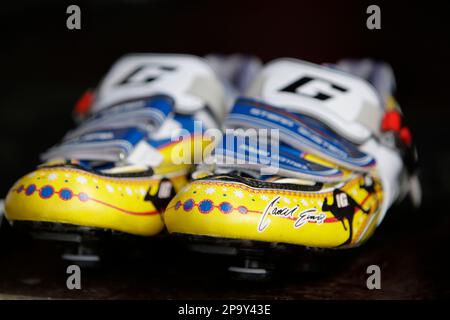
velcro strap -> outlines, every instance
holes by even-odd
[[[174,103],[173,99],[165,95],[157,95],[146,98],[139,99],[120,103],[101,110],[88,119],[78,128],[70,132],[65,136],[64,140],[71,140],[93,131],[112,129],[117,129],[131,127],[135,127],[143,131],[152,132],[158,129],[169,115],[173,112],[174,107]]]
[[[60,144],[52,148],[41,156],[42,161],[59,158],[79,160],[90,160],[111,162],[115,162],[126,159],[131,153],[137,143],[147,136],[145,131],[132,127],[134,128],[127,128],[107,130],[100,130],[93,132],[86,133],[75,138],[66,140]]]
[[[203,109],[205,105],[209,106],[217,119],[222,117],[224,109],[222,103],[223,93],[219,82],[210,66],[201,58],[189,55],[173,54],[129,54],[118,60],[111,68],[97,88],[96,98],[91,110],[96,112],[117,103],[131,99],[145,97],[155,94],[166,94],[174,98],[177,112],[185,114],[192,114]]]
[[[312,179],[316,181],[336,181],[342,178],[343,173],[339,169],[327,167],[317,163],[312,162],[304,158],[305,153],[283,144],[277,145],[272,145],[267,143],[266,139],[253,138],[226,135],[214,150],[213,155],[216,164],[222,167],[236,167],[260,171],[261,175],[278,175],[306,179]]]
[[[297,150],[301,150],[318,156],[347,168],[355,170],[367,171],[375,165],[375,161],[373,157],[359,150],[356,145],[343,138],[318,121],[303,115],[291,113],[252,99],[241,98],[236,103],[226,121],[226,126],[230,128],[255,128],[278,129],[279,133],[280,141],[292,147]]]
[[[291,112],[296,112],[311,116],[325,124],[346,139],[355,143],[361,144],[370,139],[372,135],[379,135],[379,126],[383,112],[382,102],[376,91],[368,82],[363,79],[341,71],[294,59],[281,58],[267,64],[247,94],[251,97],[273,104]]]

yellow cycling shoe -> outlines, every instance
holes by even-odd
[[[42,155],[43,164],[34,171],[18,180],[10,190],[5,200],[6,218],[15,226],[30,228],[37,234],[89,233],[100,230],[142,236],[153,236],[165,229],[161,215],[170,199],[188,182],[187,177],[192,168],[192,161],[177,164],[172,161],[173,150],[182,146],[200,145],[200,152],[206,142],[203,136],[203,130],[216,126],[223,109],[223,96],[221,84],[208,64],[200,58],[184,55],[136,54],[123,57],[114,65],[95,91],[84,96],[76,107],[76,117],[82,121],[78,127],[68,132],[61,142]],[[190,133],[189,139],[176,139],[181,133]],[[204,120],[202,128],[195,124],[199,117]],[[193,153],[189,157],[197,156]]]
[[[170,178],[146,174],[142,172],[114,174],[106,174],[90,171],[78,165],[70,164],[43,166],[18,180],[7,195],[5,206],[7,219],[15,224],[22,222],[41,222],[67,224],[83,227],[88,227],[113,230],[136,235],[147,236],[158,234],[165,227],[160,215],[164,207],[164,200],[168,201],[175,191],[187,183],[186,177],[187,171],[174,172]]]
[[[287,243],[311,247],[330,248],[364,242],[372,233],[376,227],[383,195],[379,180],[366,176],[356,176],[344,183],[330,183],[309,185],[296,181],[289,182],[285,177],[268,182],[231,173],[226,175],[212,175],[195,181],[183,189],[171,202],[165,213],[165,220],[170,232],[225,238]],[[370,186],[364,183],[370,180]]]
[[[417,182],[414,165],[415,153],[408,130],[402,122],[398,106],[392,103],[391,92],[393,81],[389,67],[366,60],[361,62],[345,61],[332,68],[316,65],[293,59],[279,59],[265,66],[247,91],[246,97],[237,99],[225,122],[225,135],[192,176],[196,179],[181,190],[170,203],[164,214],[164,220],[169,231],[200,243],[201,251],[237,253],[232,248],[245,252],[246,256],[255,255],[255,247],[297,246],[311,248],[352,248],[364,243],[374,232],[390,206],[409,192],[417,204]],[[233,270],[241,273],[260,274],[266,272],[251,259]],[[341,68],[358,75],[358,70],[371,70],[366,77],[375,80],[372,84],[357,76],[336,70]],[[211,243],[222,244],[222,249],[206,249]],[[363,69],[360,64],[368,64]]]

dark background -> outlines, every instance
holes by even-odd
[[[412,130],[419,152],[424,193],[424,205],[420,211],[393,222],[388,218],[375,238],[369,245],[372,255],[364,261],[371,263],[371,257],[393,264],[390,297],[449,297],[448,257],[450,210],[446,204],[450,193],[450,128],[448,124],[450,115],[449,86],[450,58],[449,5],[442,1],[411,1],[369,2],[352,0],[346,1],[252,1],[121,0],[95,1],[39,1],[27,3],[20,1],[2,2],[0,8],[0,199],[18,177],[33,169],[38,162],[38,155],[59,140],[72,125],[71,112],[73,105],[86,88],[94,86],[117,58],[128,52],[173,52],[203,55],[214,52],[255,54],[265,61],[282,56],[295,57],[319,63],[332,62],[345,57],[368,57],[388,61],[394,68],[398,82],[397,96]],[[65,10],[70,3],[81,6],[82,30],[67,30]],[[367,30],[366,25],[368,4],[378,4],[381,8],[382,30]],[[323,293],[320,297],[347,297],[340,290],[321,291],[321,284],[315,283],[315,288]],[[403,253],[383,249],[396,247],[390,241],[395,242]],[[294,286],[291,292],[308,295]]]

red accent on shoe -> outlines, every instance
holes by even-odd
[[[89,111],[94,99],[94,92],[90,90],[87,90],[80,98],[77,102],[74,109],[74,113],[81,116],[86,115]]]
[[[401,121],[401,116],[398,112],[394,111],[389,111],[385,113],[382,121],[381,128],[384,131],[394,131],[399,132],[401,128],[401,124],[402,120]]]
[[[412,135],[409,129],[410,128],[404,127],[400,129],[400,139],[408,146],[410,146],[412,143]]]

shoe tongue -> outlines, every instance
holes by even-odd
[[[372,86],[360,78],[329,68],[293,59],[280,59],[268,64],[262,71],[251,87],[247,95],[261,100],[289,111],[301,113],[311,116],[323,122],[340,134],[350,140],[359,143],[369,138],[371,134],[378,134],[383,108],[380,99]]]
[[[96,95],[96,99],[92,108],[93,113],[116,104],[141,98],[145,98],[157,94],[165,94],[175,99],[175,106],[178,112],[182,113],[191,114],[203,108],[208,105],[216,117],[221,117],[223,108],[221,104],[222,94],[219,83],[210,67],[200,58],[184,55],[135,54],[126,56],[116,62],[99,85]]]

